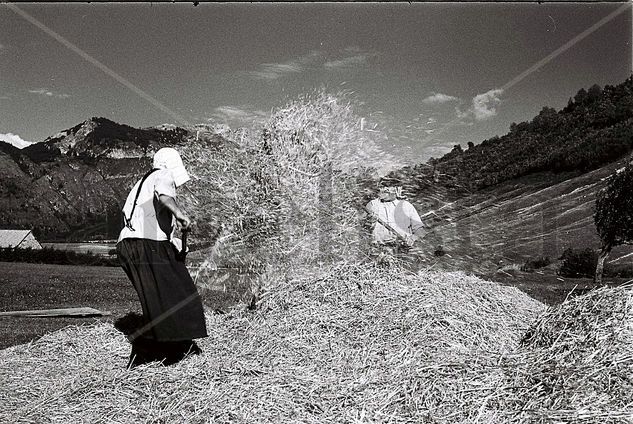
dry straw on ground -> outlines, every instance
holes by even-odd
[[[521,347],[508,362],[512,367],[511,384],[516,387],[513,408],[524,411],[518,416],[550,422],[599,423],[633,422],[633,296],[630,286],[616,288],[603,288],[595,290],[586,295],[570,299],[541,316],[522,340]]]
[[[146,422],[154,420],[172,422],[390,422],[474,421],[485,416],[492,423],[499,413],[486,407],[486,398],[495,394],[502,379],[502,369],[497,366],[497,355],[512,351],[543,306],[513,288],[504,287],[461,274],[410,273],[401,269],[343,265],[309,278],[277,282],[264,297],[258,311],[249,313],[237,309],[226,315],[208,315],[209,338],[200,342],[205,353],[168,368],[152,364],[129,371],[124,369],[130,345],[110,324],[70,328],[54,333],[28,345],[17,346],[1,352],[1,422]]]
[[[238,307],[227,314],[206,316],[210,335],[200,343],[204,353],[167,368],[152,363],[129,371],[124,369],[130,347],[124,336],[108,324],[68,328],[26,345],[13,347],[0,352],[0,422],[307,422],[378,422],[533,423],[538,422],[633,423],[631,291],[627,288],[600,289],[550,309],[517,290],[459,273],[409,272],[397,267],[387,268],[342,264],[309,277],[276,282],[264,296],[255,313]]]

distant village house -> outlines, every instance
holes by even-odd
[[[0,230],[0,248],[20,248],[24,249],[28,248],[35,249],[42,249],[41,245],[34,236],[31,230]]]

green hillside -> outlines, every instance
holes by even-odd
[[[511,125],[507,134],[485,140],[479,144],[469,143],[467,148],[457,145],[446,155],[438,159],[431,158],[428,163],[402,169],[390,176],[403,180],[407,179],[411,184],[411,191],[422,195],[432,181],[448,190],[454,195],[461,196],[520,177],[541,172],[550,172],[554,174],[563,174],[563,179],[593,170],[614,161],[631,152],[633,148],[633,76],[617,86],[606,85],[603,89],[595,84],[587,90],[581,89],[560,112],[546,106],[531,120]]]

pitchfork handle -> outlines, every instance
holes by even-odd
[[[183,228],[182,231],[182,244],[181,255],[184,257],[186,255],[187,251],[187,236],[190,231],[190,228]]]

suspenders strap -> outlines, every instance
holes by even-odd
[[[125,226],[130,229],[130,230],[135,231],[131,224],[131,220],[136,207],[142,186],[146,179],[154,172],[158,170],[158,168],[154,168],[145,174],[141,180],[141,181],[137,190],[131,212],[129,218],[124,215]]]

